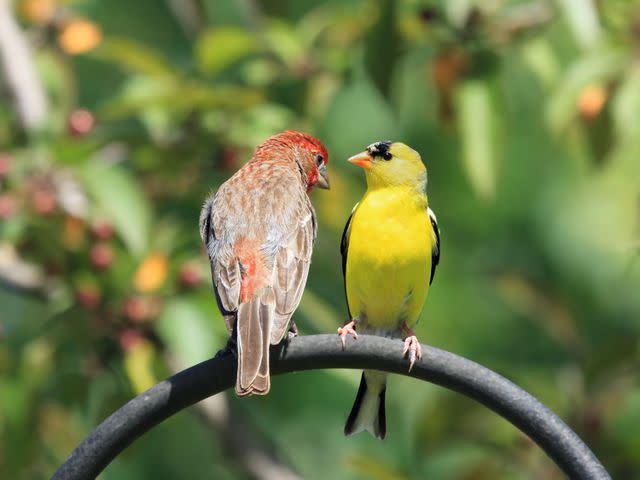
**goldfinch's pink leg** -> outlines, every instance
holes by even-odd
[[[346,338],[348,334],[352,334],[355,340],[358,336],[355,329],[357,323],[355,319],[349,322],[342,327],[338,328],[338,334],[340,335],[343,347],[343,349],[346,345]]]
[[[405,325],[403,328],[403,332],[406,336],[404,341],[404,345],[403,356],[408,356],[409,362],[410,362],[409,369],[410,372],[416,360],[422,358],[421,346],[414,332]]]

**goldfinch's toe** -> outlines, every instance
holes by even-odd
[[[409,361],[409,370],[410,372],[416,360],[422,358],[421,346],[416,336],[415,335],[411,335],[405,338],[404,345],[403,356],[407,356]]]
[[[344,349],[346,346],[346,338],[349,334],[353,335],[354,339],[357,339],[357,334],[355,329],[356,325],[356,321],[352,320],[346,324],[342,327],[338,328],[338,334],[340,335],[343,347]]]

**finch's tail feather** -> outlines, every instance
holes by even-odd
[[[386,386],[386,374],[375,371],[364,371],[362,375],[360,385],[351,411],[345,425],[344,432],[346,436],[366,430],[377,438],[384,439],[386,432],[385,398]]]
[[[238,307],[236,328],[237,340],[238,364],[236,387],[237,394],[241,396],[254,394],[263,395],[268,394],[270,387],[269,364],[269,357],[270,335],[274,312],[274,301],[266,296],[257,296],[248,302],[242,304]]]

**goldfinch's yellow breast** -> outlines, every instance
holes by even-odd
[[[352,220],[346,269],[347,298],[354,317],[365,312],[369,327],[395,329],[399,320],[404,319],[411,325],[417,318],[427,295],[431,265],[432,239],[431,226],[426,209],[426,197],[415,190],[403,187],[369,190],[355,212]]]

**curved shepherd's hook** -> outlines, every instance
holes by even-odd
[[[272,348],[271,371],[276,374],[305,370],[333,368],[373,369],[406,375],[443,386],[476,400],[508,420],[538,444],[571,479],[597,480],[611,478],[601,463],[579,437],[557,416],[532,396],[502,376],[474,362],[446,351],[423,345],[421,358],[408,373],[406,360],[401,357],[402,341],[374,336],[359,335],[357,340],[350,340],[344,350],[337,335],[324,334],[297,337],[284,344]],[[100,424],[70,455],[53,476],[54,480],[78,480],[93,479],[126,447],[151,428],[175,413],[203,399],[232,387],[235,381],[236,359],[230,351],[221,351],[216,357],[189,368],[163,381],[131,400]]]

